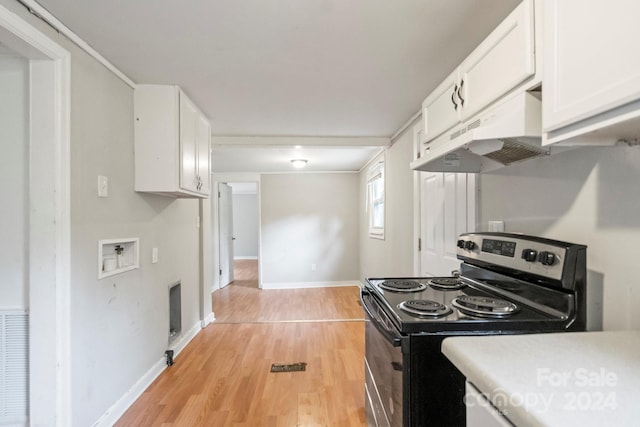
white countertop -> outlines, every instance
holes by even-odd
[[[442,351],[476,388],[486,396],[515,426],[640,426],[640,331],[606,331],[599,332],[559,333],[509,336],[505,335],[495,336],[456,337],[444,339]]]

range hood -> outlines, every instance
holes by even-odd
[[[541,101],[529,92],[522,92],[471,120],[457,126],[426,145],[421,158],[411,163],[411,168],[415,170],[437,172],[469,172],[474,173],[490,171],[516,162],[549,154],[549,149],[541,146]]]

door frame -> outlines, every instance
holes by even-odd
[[[220,270],[219,259],[219,241],[220,235],[219,228],[217,188],[219,183],[252,182],[257,184],[258,222],[258,288],[262,290],[262,245],[261,240],[262,236],[261,227],[261,175],[257,173],[212,173],[212,189],[215,188],[211,195],[212,233],[212,276],[213,276],[211,292],[220,289],[219,274],[216,273]]]
[[[17,15],[0,4],[0,42],[29,59],[30,114],[29,133],[29,304],[29,378],[30,424],[64,426],[71,425],[72,404],[71,400],[70,335],[70,90],[70,53]]]

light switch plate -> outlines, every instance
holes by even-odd
[[[98,196],[101,197],[108,197],[108,178],[105,176],[98,176]]]
[[[155,247],[153,248],[152,249],[152,263],[157,263],[158,261],[158,249],[159,248]]]

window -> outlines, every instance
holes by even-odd
[[[385,190],[384,167],[384,156],[382,159],[370,167],[367,176],[368,180],[367,189],[367,208],[369,215],[369,236],[373,238],[384,239],[385,207]]]

